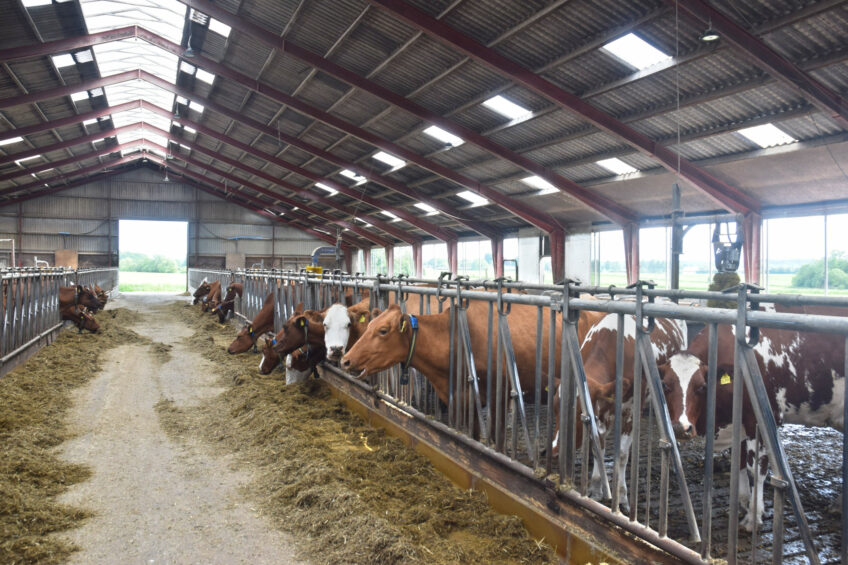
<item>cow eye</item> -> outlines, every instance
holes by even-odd
[[[349,328],[351,324],[350,323],[349,321],[346,326],[346,328]]]
[[[388,332],[388,328],[384,328],[386,327],[379,329],[379,334],[382,335],[386,335]]]
[[[700,384],[696,389],[696,393],[700,395],[701,395],[705,394],[706,390],[706,384]]]

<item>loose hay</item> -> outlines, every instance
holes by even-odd
[[[708,289],[710,291],[721,291],[739,285],[741,280],[739,276],[736,272],[721,272],[714,275],[713,280]],[[707,300],[707,307],[724,308],[737,308],[736,296],[733,294],[728,294],[728,300]]]
[[[65,424],[66,413],[71,404],[70,393],[95,375],[100,369],[100,356],[103,351],[127,343],[150,343],[148,339],[126,328],[140,317],[139,313],[124,309],[112,309],[96,316],[102,328],[98,334],[80,333],[73,329],[61,332],[56,341],[0,380],[0,441],[5,455],[0,459],[0,563],[62,563],[77,548],[60,537],[50,534],[74,527],[90,515],[86,510],[56,503],[54,498],[74,484],[87,480],[91,473],[85,466],[67,463],[56,458],[55,447],[74,435]]]
[[[157,406],[165,430],[174,437],[197,435],[222,452],[238,453],[241,462],[258,471],[248,493],[280,528],[295,533],[305,553],[312,561],[325,563],[556,563],[556,556],[547,545],[533,541],[517,517],[497,515],[488,506],[484,493],[457,489],[425,459],[381,431],[369,427],[332,397],[325,382],[314,380],[286,387],[276,371],[271,378],[258,375],[256,354],[228,355],[223,348],[234,338],[233,328],[205,322],[200,310],[181,304],[172,306],[173,316],[194,321],[201,328],[189,341],[217,366],[223,380],[238,384],[198,408],[180,410],[167,401]]]

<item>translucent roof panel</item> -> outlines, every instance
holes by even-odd
[[[603,46],[603,49],[632,66],[639,70],[645,69],[668,59],[671,57],[631,32],[630,33]]]
[[[129,26],[138,25],[174,43],[181,43],[187,7],[183,4],[172,0],[79,0],[89,33],[95,33]],[[175,83],[179,61],[177,57],[144,41],[133,38],[94,46],[93,50],[101,76],[107,77],[119,73],[139,69],[143,70],[171,83]],[[104,91],[110,106],[141,99],[170,111],[173,106],[174,94],[140,80],[132,80],[115,85],[105,87]],[[139,109],[114,115],[113,120],[116,127],[142,121],[168,131],[170,126],[170,120]],[[118,141],[122,143],[144,137],[153,140],[149,131],[120,135]],[[165,139],[158,136],[158,142],[164,145]]]
[[[745,128],[738,130],[738,133],[763,148],[786,144],[798,141],[793,138],[772,124],[768,123],[762,125]]]

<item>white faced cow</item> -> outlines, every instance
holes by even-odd
[[[779,425],[784,422],[819,427],[830,427],[843,432],[844,357],[845,353],[844,336],[829,334],[762,328],[754,351],[776,421]],[[689,349],[674,356],[660,369],[670,413],[677,437],[683,439],[705,434],[706,424],[706,390],[708,335],[705,329],[693,341]],[[756,478],[757,501],[750,500],[751,483],[745,476],[741,477],[739,490],[740,504],[749,506],[749,512],[739,524],[749,531],[762,524],[763,504],[763,486],[768,466],[763,448],[755,445],[755,417],[746,392],[743,397],[744,461],[749,475]],[[715,430],[716,436],[715,451],[720,452],[729,447],[731,438],[735,331],[729,326],[719,326],[717,334],[718,343]],[[847,315],[846,309],[814,307],[792,308],[777,306],[776,311],[824,315]]]
[[[368,308],[368,298],[357,304],[349,307],[339,304],[334,304],[326,311],[323,319],[325,346],[327,353],[327,359],[331,361],[339,361],[345,353],[359,338],[365,330],[371,319],[371,313]]]

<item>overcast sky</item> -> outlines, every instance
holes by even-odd
[[[152,256],[159,255],[176,259],[185,259],[187,252],[187,222],[168,221],[119,220],[119,246],[121,252],[135,252],[142,253]]]

